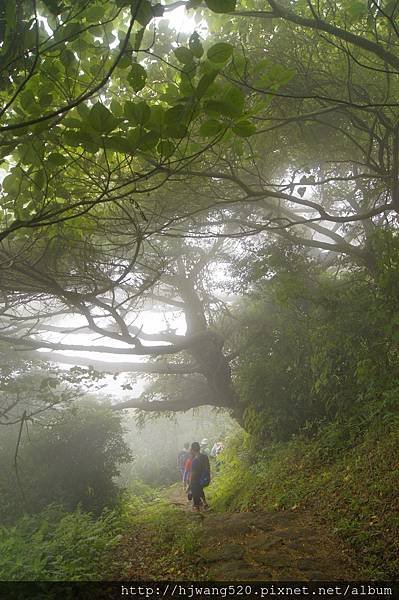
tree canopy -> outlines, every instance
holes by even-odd
[[[259,270],[270,280],[285,268],[273,261],[269,248],[281,249],[280,257],[294,252],[301,264],[316,264],[313,276],[306,270],[307,280],[340,277],[349,286],[348,272],[362,271],[362,285],[373,285],[389,304],[398,286],[393,273],[397,264],[397,213],[399,206],[398,67],[399,10],[396,1],[277,1],[193,0],[164,4],[147,1],[6,1],[0,10],[1,47],[0,114],[2,186],[0,239],[2,312],[0,342],[19,361],[38,360],[93,367],[100,371],[161,375],[142,395],[118,406],[154,411],[184,410],[204,404],[228,408],[241,420],[245,411],[237,382],[237,361],[249,342],[243,334],[236,293],[256,293]],[[158,333],[148,331],[140,316],[148,310],[170,313],[170,323]],[[195,19],[196,26],[188,33],[176,31],[169,15],[180,5]],[[175,329],[176,320],[185,317],[185,332]],[[98,360],[98,354],[118,356],[118,361]],[[322,288],[335,295],[333,283]],[[6,400],[2,416],[11,412]],[[96,359],[81,355],[96,352]],[[254,273],[250,281],[243,271]],[[335,322],[328,310],[324,316]]]

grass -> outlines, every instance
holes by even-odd
[[[172,578],[177,579],[187,579],[194,578],[196,574],[196,565],[195,556],[201,544],[201,525],[193,519],[192,515],[172,505],[168,499],[159,497],[134,516],[132,522],[132,526],[139,533],[143,551],[146,556],[144,557],[156,579]]]

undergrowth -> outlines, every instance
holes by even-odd
[[[78,510],[69,513],[59,506],[50,506],[39,514],[21,517],[13,527],[0,527],[0,580],[4,581],[89,580],[101,580],[104,576],[104,558],[120,541],[126,520],[120,512],[105,510],[99,518]]]
[[[170,578],[177,579],[188,579],[193,578],[197,575],[196,568],[196,562],[192,560],[201,544],[201,524],[193,520],[191,513],[187,513],[176,507],[166,498],[159,497],[151,503],[146,505],[145,509],[138,512],[132,521],[132,525],[141,532],[141,538],[145,537],[150,541],[147,545],[149,556],[146,557],[146,561],[151,564],[152,571],[156,579]]]
[[[21,517],[11,526],[0,526],[0,581],[35,581],[60,580],[71,581],[107,579],[114,569],[112,562],[113,551],[121,542],[126,530],[130,527],[135,515],[144,509],[148,502],[154,501],[156,494],[153,489],[138,482],[132,482],[130,493],[122,493],[117,507],[111,510],[106,508],[99,517],[79,508],[71,512],[66,511],[62,506],[51,505],[39,513]]]
[[[398,460],[399,438],[399,419],[395,410],[374,411],[369,407],[369,414],[357,415],[326,425],[313,439],[304,435],[295,437],[289,442],[272,444],[266,449],[255,452],[247,435],[241,433],[225,453],[221,472],[211,487],[212,506],[218,511],[287,510],[310,509],[328,521],[333,531],[348,542],[353,549],[367,577],[386,578],[396,577],[399,570],[399,467]]]

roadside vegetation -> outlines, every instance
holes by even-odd
[[[357,426],[352,422],[342,431],[341,424],[333,423],[325,427],[313,439],[303,436],[298,436],[288,442],[275,442],[266,450],[255,454],[246,435],[240,436],[225,454],[221,474],[211,488],[211,500],[213,509],[219,512],[268,510],[275,511],[311,511],[315,516],[316,521],[322,519],[332,531],[344,540],[356,561],[363,569],[364,579],[392,579],[398,571],[398,550],[399,528],[397,492],[399,483],[398,478],[397,450],[399,442],[399,424],[398,417],[372,424],[360,435],[352,436]]]
[[[398,570],[399,411],[398,364],[398,327],[397,306],[398,282],[396,238],[387,237],[375,240],[381,251],[373,279],[362,269],[348,269],[339,276],[321,277],[311,261],[302,261],[297,254],[271,250],[266,261],[260,256],[253,272],[245,271],[254,286],[244,302],[242,335],[245,347],[236,371],[237,384],[245,401],[244,420],[248,432],[240,434],[224,455],[222,471],[212,489],[213,506],[218,510],[310,510],[328,521],[330,528],[346,541],[364,568],[365,577],[393,578]],[[273,264],[274,275],[270,279],[269,264]],[[390,260],[384,250],[390,247]]]

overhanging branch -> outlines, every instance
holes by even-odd
[[[82,367],[91,367],[98,371],[114,374],[117,373],[126,373],[161,374],[170,374],[187,375],[200,373],[198,369],[194,364],[172,364],[160,361],[153,363],[147,363],[108,361],[88,357],[78,356],[71,356],[59,353],[48,352],[25,351],[17,353],[21,358],[29,360],[50,361],[54,363],[67,364]]]

